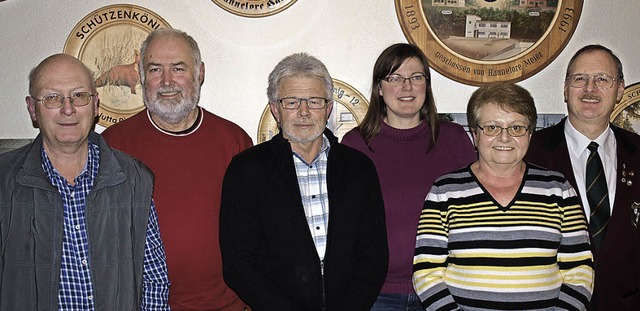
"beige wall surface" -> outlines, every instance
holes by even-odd
[[[98,0],[79,1],[7,0],[0,3],[0,139],[27,139],[35,137],[38,131],[31,126],[24,99],[28,92],[27,76],[30,69],[47,56],[63,51],[65,41],[75,25],[90,12],[107,5],[128,3],[144,7],[163,17],[172,27],[186,31],[199,42],[207,69],[200,105],[211,111],[240,125],[256,142],[259,119],[267,101],[266,92],[268,73],[281,58],[292,53],[304,51],[316,56],[326,64],[333,77],[346,82],[368,97],[372,66],[380,52],[390,44],[407,41],[398,22],[393,0],[297,0],[291,7],[280,13],[263,18],[248,18],[235,15],[223,10],[210,0],[131,0],[127,2]],[[575,33],[563,52],[547,67],[532,77],[519,83],[532,93],[540,113],[566,113],[561,91],[566,63],[576,50],[586,44],[598,43],[612,48],[623,61],[627,85],[640,81],[640,15],[640,0],[587,0]],[[432,71],[434,92],[439,112],[465,113],[467,101],[476,87],[461,84]]]

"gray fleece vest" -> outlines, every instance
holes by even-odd
[[[32,144],[0,156],[0,310],[57,310],[63,233],[63,210],[62,201],[56,188],[52,186],[41,167],[41,136]],[[109,148],[96,133],[89,138],[100,146],[100,166],[92,191],[87,197],[85,213],[89,246],[89,258],[96,310],[138,310],[141,302],[143,265],[146,229],[151,202],[153,186],[153,177],[150,171],[138,161],[124,154]]]

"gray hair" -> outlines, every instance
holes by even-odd
[[[155,30],[149,34],[142,44],[140,50],[140,59],[138,66],[141,83],[144,86],[145,80],[144,60],[146,55],[148,45],[156,38],[180,38],[184,40],[190,48],[195,67],[195,77],[198,77],[200,73],[200,69],[202,62],[200,50],[195,39],[183,31],[177,29],[167,28],[160,28]]]
[[[37,83],[40,77],[40,74],[43,68],[49,64],[59,59],[66,59],[76,63],[82,68],[90,83],[91,92],[96,94],[96,86],[93,72],[77,58],[67,54],[60,53],[52,55],[46,58],[30,71],[28,78],[29,84],[29,94],[32,98],[36,96],[36,87],[38,87]]]
[[[318,59],[305,53],[296,53],[286,57],[280,61],[269,75],[267,92],[268,98],[271,103],[276,103],[278,99],[278,87],[280,83],[284,78],[293,77],[298,77],[315,78],[321,80],[325,84],[326,94],[326,98],[330,101],[332,100],[333,90],[333,81],[325,65]]]

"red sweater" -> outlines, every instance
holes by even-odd
[[[430,152],[426,150],[432,142],[430,128],[425,121],[413,129],[396,129],[381,121],[381,131],[373,138],[370,150],[358,130],[354,128],[343,137],[342,143],[360,150],[373,160],[379,176],[386,213],[386,222],[389,251],[389,263],[387,276],[380,293],[391,294],[408,294],[413,293],[412,281],[413,257],[415,249],[417,226],[426,196],[436,178],[444,174],[465,166],[477,159],[470,138],[459,124],[441,122],[438,142]]]
[[[109,145],[131,155],[145,163],[155,174],[154,202],[156,206],[162,238],[165,245],[170,282],[170,303],[172,310],[243,310],[245,305],[224,282],[222,274],[222,266],[219,242],[219,216],[222,180],[232,156],[253,145],[250,137],[237,125],[202,109],[202,122],[194,132],[183,136],[171,135],[160,131],[152,124],[145,110],[128,119],[110,127],[102,133]]]

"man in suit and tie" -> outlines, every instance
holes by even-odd
[[[589,226],[595,263],[595,284],[590,310],[638,310],[640,306],[640,225],[638,219],[640,205],[640,136],[609,123],[611,112],[624,94],[624,78],[620,59],[609,49],[600,45],[588,45],[577,51],[568,64],[564,86],[564,99],[567,104],[568,116],[556,125],[535,132],[532,137],[529,150],[525,160],[563,173],[580,195]]]

